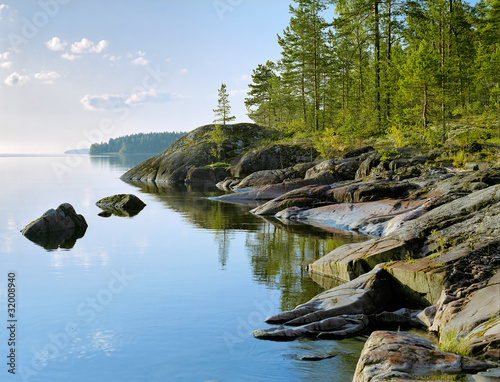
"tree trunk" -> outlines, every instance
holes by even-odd
[[[380,124],[380,70],[379,66],[380,56],[380,41],[379,18],[379,4],[377,0],[373,3],[374,25],[374,53],[375,57],[374,70],[374,79],[375,85],[374,94],[375,112],[377,115],[377,120]]]
[[[392,48],[391,34],[392,30],[391,29],[392,25],[391,24],[391,1],[389,0],[387,4],[387,29],[386,52],[386,84],[385,107],[385,123],[387,124],[390,117],[390,110],[391,102],[390,95],[391,97],[390,91],[387,87],[391,64],[391,46]]]
[[[423,97],[424,95],[423,108],[422,116],[423,120],[423,126],[425,130],[427,127],[427,117],[428,99],[428,93],[427,84],[424,84],[424,92]]]
[[[305,89],[305,83],[304,68],[302,65],[301,76],[301,90],[302,104],[303,120],[305,127],[307,124],[307,112],[306,108]]]
[[[316,15],[314,15],[313,36],[313,70],[314,92],[314,130],[317,131],[319,127],[319,115],[318,117],[319,110],[318,87],[319,89],[318,81],[319,83],[318,72],[318,49],[317,34]]]

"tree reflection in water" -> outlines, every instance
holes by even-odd
[[[212,188],[164,184],[149,182],[133,182],[127,181],[147,193],[152,194],[170,209],[179,213],[196,227],[211,231],[218,246],[218,258],[221,269],[226,269],[231,252],[230,246],[237,234],[245,233],[245,244],[250,261],[253,277],[256,282],[281,291],[281,310],[289,310],[307,301],[326,288],[334,287],[329,279],[330,284],[321,281],[321,285],[313,280],[306,269],[307,265],[325,255],[342,244],[367,240],[366,236],[338,229],[325,230],[298,223],[294,224],[285,224],[275,218],[263,218],[250,213],[251,205],[239,205],[220,202],[209,198],[223,193]]]

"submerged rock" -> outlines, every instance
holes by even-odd
[[[84,217],[76,212],[71,204],[67,203],[63,203],[55,209],[51,209],[45,212],[41,217],[30,223],[20,232],[30,240],[46,249],[68,248],[72,248],[78,239],[84,236],[88,225]]]
[[[117,216],[127,216],[129,217],[137,215],[146,205],[145,203],[136,196],[132,194],[118,194],[112,196],[106,197],[101,199],[96,202],[96,205],[105,211],[108,211]]]

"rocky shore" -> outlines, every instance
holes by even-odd
[[[236,137],[226,151],[238,151],[224,170],[196,167],[201,165],[186,160],[176,169],[168,159],[175,155],[173,151],[162,153],[124,175],[126,179],[152,181],[208,182],[229,193],[219,197],[219,201],[232,203],[257,201],[261,204],[251,212],[264,216],[275,216],[284,224],[306,224],[322,227],[336,227],[369,234],[372,238],[364,242],[341,246],[307,267],[314,280],[341,279],[344,284],[324,292],[289,312],[278,312],[266,320],[268,324],[279,325],[255,331],[254,336],[261,339],[286,341],[306,337],[311,338],[340,339],[361,334],[371,334],[359,361],[354,381],[443,380],[467,380],[462,375],[479,373],[472,378],[478,381],[498,380],[500,361],[500,250],[500,173],[498,149],[490,147],[497,159],[482,162],[480,153],[461,168],[442,159],[445,149],[427,152],[414,149],[376,150],[372,147],[364,147],[328,160],[317,160],[317,154],[306,143],[293,148],[276,145],[239,151]],[[435,344],[397,330],[419,328],[435,335]]]

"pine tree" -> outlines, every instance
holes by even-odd
[[[253,70],[252,79],[254,84],[249,84],[250,90],[248,96],[245,100],[245,104],[247,108],[250,118],[255,121],[271,127],[272,125],[272,119],[273,109],[271,101],[272,95],[272,80],[275,75],[274,70],[275,64],[268,60],[265,65],[258,65],[257,68]]]
[[[402,91],[402,95],[406,100],[409,107],[405,110],[409,115],[414,114],[415,117],[414,122],[418,119],[418,114],[420,114],[423,128],[427,128],[428,122],[428,117],[433,94],[437,93],[436,88],[439,83],[439,63],[436,52],[428,42],[424,40],[420,44],[418,50],[409,55],[401,71],[403,75],[400,86]]]
[[[235,120],[236,117],[230,115],[230,111],[231,109],[229,101],[229,96],[226,89],[226,84],[222,83],[221,87],[218,91],[218,107],[212,110],[215,114],[214,123],[218,122],[222,122],[223,125],[226,125],[226,122],[231,122],[229,121]]]

